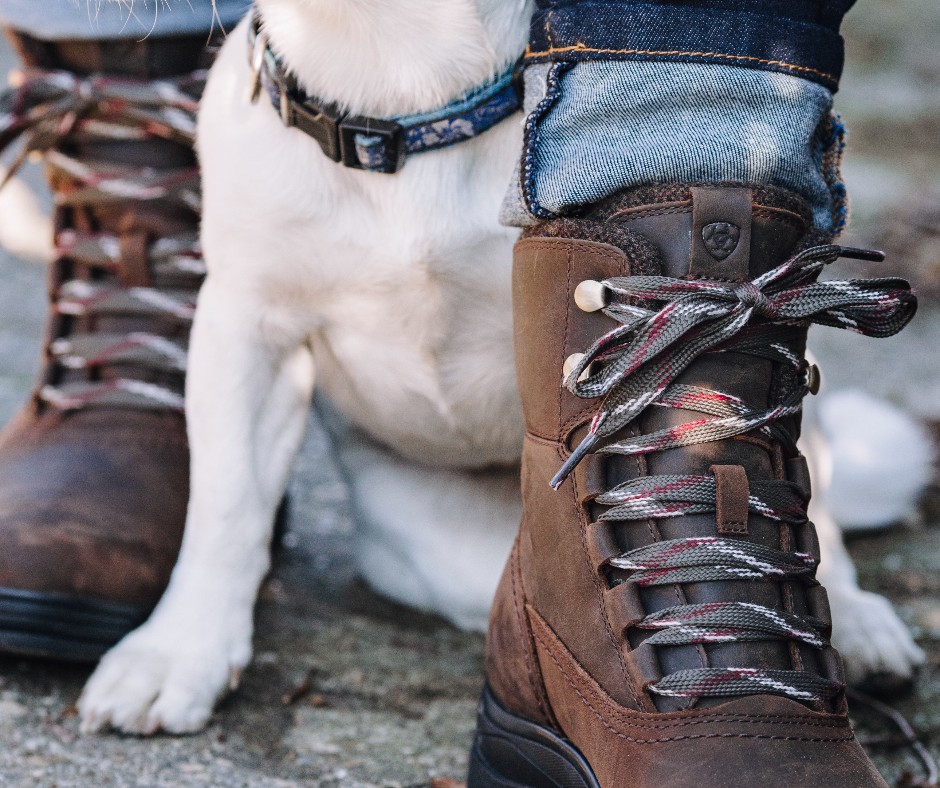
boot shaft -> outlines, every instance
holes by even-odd
[[[777,642],[700,646],[643,647],[644,633],[630,627],[649,613],[676,605],[742,600],[829,621],[825,597],[815,586],[809,595],[791,584],[716,582],[639,588],[605,563],[614,555],[665,540],[730,534],[778,549],[798,548],[819,556],[809,524],[794,529],[760,517],[747,517],[747,479],[807,479],[802,459],[760,435],[630,456],[587,455],[563,488],[554,493],[548,485],[560,462],[579,443],[598,408],[600,399],[582,399],[562,386],[566,362],[618,325],[601,311],[584,311],[584,282],[638,275],[747,282],[780,264],[810,238],[810,218],[799,202],[783,192],[731,187],[649,189],[603,205],[586,218],[551,221],[518,243],[514,271],[517,372],[529,436],[523,456],[526,518],[520,549],[536,607],[592,674],[620,703],[637,708],[679,708],[688,704],[684,699],[661,698],[650,701],[643,688],[669,673],[703,666],[763,665],[788,670],[798,665],[839,680],[837,659],[819,656],[816,649]],[[718,503],[725,524],[719,529],[714,513],[610,524],[597,519],[607,507],[594,503],[598,495],[627,480],[654,475],[709,475],[715,467],[723,468]],[[682,372],[679,382],[737,396],[754,409],[768,407],[781,370],[769,361],[731,352],[702,356]],[[626,431],[635,435],[653,433],[693,421],[702,415],[679,408],[650,407]],[[798,421],[792,418],[788,427],[795,443]],[[574,599],[581,615],[567,615]],[[801,354],[805,330],[794,348]]]
[[[608,276],[647,275],[746,281],[780,264],[800,246],[829,241],[824,234],[812,230],[811,218],[801,201],[783,190],[759,188],[661,186],[634,190],[604,202],[582,218],[549,221],[527,231],[516,247],[513,284],[517,371],[528,432],[554,440],[565,440],[568,422],[598,403],[577,397],[562,386],[565,360],[574,352],[583,352],[596,338],[617,325],[600,311],[587,312],[578,306],[576,291],[583,280],[599,281]],[[733,222],[737,229],[734,253],[718,259],[709,254],[701,233],[705,226]],[[730,195],[728,211],[721,213],[722,194]]]
[[[517,365],[528,434],[523,455],[524,521],[519,544],[519,567],[528,600],[618,704],[659,711],[720,704],[741,694],[780,694],[821,711],[843,707],[840,661],[827,643],[831,626],[826,596],[813,577],[820,556],[814,529],[805,516],[810,492],[805,462],[796,448],[802,397],[815,392],[819,374],[804,361],[807,326],[815,322],[881,336],[901,330],[917,307],[906,283],[896,280],[836,283],[816,282],[821,269],[841,256],[877,257],[881,254],[836,247],[811,229],[810,213],[794,196],[776,189],[729,185],[705,187],[655,187],[620,195],[576,218],[547,222],[517,244],[514,277]]]

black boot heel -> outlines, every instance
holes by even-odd
[[[600,788],[598,783],[585,759],[571,743],[547,728],[508,712],[501,706],[487,685],[484,689],[478,708],[476,736],[471,750],[468,777],[468,788]]]

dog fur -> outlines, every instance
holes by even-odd
[[[265,100],[250,105],[245,22],[229,36],[212,71],[200,112],[198,144],[204,183],[203,245],[209,270],[193,329],[187,399],[192,458],[192,490],[184,544],[168,590],[149,620],[106,655],[78,701],[85,732],[112,727],[131,733],[186,732],[202,728],[225,688],[234,688],[251,655],[252,612],[259,586],[268,569],[273,516],[304,430],[314,386],[339,408],[348,429],[336,448],[350,476],[361,528],[357,552],[362,574],[379,592],[414,606],[441,612],[461,627],[481,628],[520,515],[517,466],[523,428],[513,369],[510,291],[511,248],[517,233],[496,223],[497,212],[522,141],[518,116],[463,144],[411,158],[400,174],[389,176],[346,169],[325,158],[313,139],[285,127]],[[272,44],[309,92],[361,114],[380,116],[430,110],[493,75],[517,58],[526,41],[530,4],[500,0],[257,0]],[[834,523],[825,539],[836,621],[885,625],[900,647],[892,650],[876,639],[850,646],[846,656],[864,672],[873,664],[905,676],[922,657],[886,601],[859,591]]]

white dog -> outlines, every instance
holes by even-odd
[[[362,574],[377,590],[405,603],[442,612],[460,626],[481,628],[521,512],[516,468],[523,430],[513,367],[510,294],[511,247],[518,233],[497,223],[498,208],[522,142],[518,115],[468,142],[415,157],[396,175],[379,175],[338,166],[307,135],[285,127],[266,100],[251,105],[245,22],[224,45],[209,80],[199,121],[199,151],[204,177],[203,245],[209,270],[193,331],[187,397],[192,453],[192,493],[183,548],[169,587],[150,620],[106,654],[78,703],[85,731],[109,726],[136,733],[194,731],[205,724],[220,693],[235,685],[251,654],[253,604],[268,567],[272,520],[303,432],[315,384],[355,427],[337,448],[350,473],[362,529],[358,555]],[[530,5],[503,0],[257,0],[270,42],[309,93],[377,117],[430,110],[498,73],[516,59],[526,42]],[[866,626],[866,640],[846,653],[856,674],[877,666],[904,676],[921,655],[885,600],[859,591],[837,532],[830,523],[825,537],[836,621],[850,627]]]

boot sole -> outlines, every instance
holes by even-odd
[[[141,624],[148,617],[149,609],[137,606],[81,598],[72,596],[7,588],[0,588],[0,651],[22,655],[80,662],[95,662],[126,634]]]
[[[498,702],[487,685],[478,706],[476,734],[470,755],[467,788],[599,788],[599,784],[586,760],[573,744],[549,729],[509,712]]]

